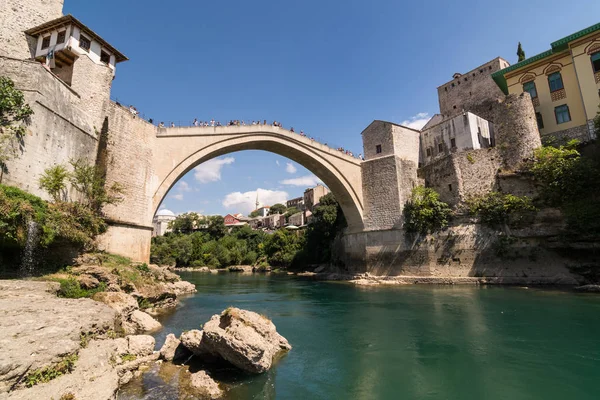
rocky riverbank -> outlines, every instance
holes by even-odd
[[[280,355],[291,348],[286,339],[277,333],[274,324],[267,318],[255,313],[235,308],[230,308],[206,322],[203,329],[184,332],[179,339],[170,334],[160,351],[155,351],[154,337],[137,333],[160,329],[160,324],[144,323],[145,318],[153,321],[151,316],[141,311],[135,297],[122,291],[116,291],[120,286],[111,287],[114,292],[96,292],[92,298],[69,299],[59,297],[62,285],[58,282],[22,281],[0,281],[0,330],[3,334],[0,343],[2,350],[0,357],[0,399],[91,399],[116,399],[119,388],[157,362],[167,362],[181,368],[180,375],[187,392],[203,398],[221,398],[224,390],[210,376],[210,366],[202,370],[190,370],[187,363],[192,360],[206,364],[225,362],[247,373],[261,373],[269,369]],[[98,271],[87,268],[79,276],[82,281],[91,278],[85,274],[98,278]]]

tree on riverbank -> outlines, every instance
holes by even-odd
[[[242,264],[251,265],[266,263],[273,266],[286,268],[295,267],[304,268],[307,264],[326,263],[332,260],[332,247],[335,239],[347,224],[339,205],[331,193],[321,198],[320,203],[313,211],[313,221],[305,231],[282,228],[272,234],[253,230],[248,226],[236,227],[227,233],[222,217],[202,217],[197,221],[197,225],[190,223],[195,217],[188,214],[180,215],[172,224],[174,231],[164,236],[152,238],[151,261],[158,264],[174,264],[180,267],[195,267],[224,268],[229,266]]]

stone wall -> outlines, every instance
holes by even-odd
[[[363,152],[365,160],[370,160],[379,157],[386,157],[394,154],[395,150],[392,132],[392,123],[381,121],[374,121],[362,132]],[[381,146],[381,153],[376,153],[377,146]]]
[[[39,188],[38,182],[45,169],[56,164],[66,164],[72,159],[82,158],[94,163],[97,151],[98,138],[86,115],[78,106],[80,99],[76,93],[37,62],[23,61],[0,56],[0,75],[9,76],[15,83],[16,87],[24,92],[26,101],[34,111],[24,139],[24,144],[21,155],[7,163],[7,172],[3,178],[3,183],[16,186],[46,199],[48,195]]]
[[[495,107],[493,120],[496,140],[496,145],[503,159],[504,167],[511,170],[518,169],[520,165],[524,160],[529,159],[533,156],[533,151],[541,146],[541,141],[535,116],[535,111],[529,93],[523,93],[519,95],[510,94],[501,102],[497,102]]]
[[[35,53],[35,45],[38,41],[33,38],[29,37],[23,32],[25,31],[62,16],[62,12],[64,0],[2,0],[0,3],[0,55],[12,57],[19,59],[32,59]]]
[[[478,224],[463,220],[456,223],[443,232],[426,236],[406,234],[401,230],[386,230],[358,233],[346,235],[342,238],[345,268],[354,273],[369,273],[373,275],[391,277],[399,276],[406,277],[407,282],[427,282],[427,278],[481,278],[482,282],[514,284],[520,283],[541,284],[575,284],[581,281],[581,277],[572,274],[567,266],[586,262],[594,256],[580,251],[577,255],[568,253],[569,244],[556,244],[556,238],[561,229],[560,225],[545,221],[543,226],[534,224],[531,230],[520,232],[514,230],[515,242],[508,244],[501,242],[497,232]]]
[[[501,58],[497,58],[483,65],[457,77],[438,88],[438,96],[440,108],[440,113],[446,117],[458,115],[464,111],[470,111],[486,119],[486,117],[473,111],[473,107],[489,100],[498,100],[504,98],[504,94],[493,80],[491,74],[508,66],[507,62]]]
[[[459,205],[470,198],[483,195],[496,188],[496,177],[498,170],[502,164],[502,160],[496,148],[488,148],[452,154],[437,160],[418,170],[419,177],[425,180],[425,186],[432,188],[439,193],[441,200],[454,207]]]
[[[107,107],[110,100],[110,92],[114,76],[114,72],[108,65],[94,63],[86,54],[80,56],[74,63],[71,87],[81,97],[80,106],[83,110],[90,118],[92,125],[99,129],[103,122],[103,118],[108,112]]]
[[[576,139],[583,143],[585,143],[591,140],[590,130],[588,124],[583,125],[548,134],[542,135],[542,140],[544,143],[551,142],[565,143],[572,139]]]
[[[365,205],[364,221],[366,230],[383,229],[402,225],[402,212],[404,205],[410,196],[410,192],[417,184],[416,164],[393,155],[363,162],[362,170],[363,193]]]

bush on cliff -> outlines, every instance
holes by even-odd
[[[30,223],[35,223],[39,229],[40,235],[38,244],[43,247],[47,247],[57,241],[65,241],[83,247],[90,247],[94,237],[106,230],[106,223],[88,208],[78,203],[61,203],[49,204],[40,198],[13,187],[0,185],[0,247],[24,247],[26,242]]]
[[[438,199],[439,195],[434,189],[418,186],[413,189],[409,201],[405,204],[404,211],[404,228],[408,232],[425,234],[438,231],[447,227],[451,217],[452,211],[448,204]]]
[[[491,192],[486,195],[468,200],[469,209],[472,214],[479,216],[481,222],[492,227],[496,227],[508,225],[513,226],[518,226],[523,220],[528,213],[536,210],[530,198],[523,196],[522,197],[509,194],[504,194],[497,192]]]
[[[541,186],[541,196],[544,203],[549,206],[561,208],[565,214],[570,228],[574,231],[584,233],[600,234],[600,179],[600,162],[591,158],[582,157],[578,149],[579,144],[578,140],[573,140],[559,147],[545,146],[537,149],[534,154],[534,160],[529,169]]]

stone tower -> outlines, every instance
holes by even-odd
[[[401,226],[403,208],[410,195],[411,191],[417,184],[417,171],[419,160],[419,132],[406,127],[388,122],[376,120],[367,127],[362,133],[365,160],[362,165],[363,196],[365,204],[364,222],[366,230],[372,230],[389,229]]]
[[[25,34],[26,30],[62,16],[64,0],[2,0],[0,3],[0,55],[20,59],[33,59],[35,53],[36,39]]]

